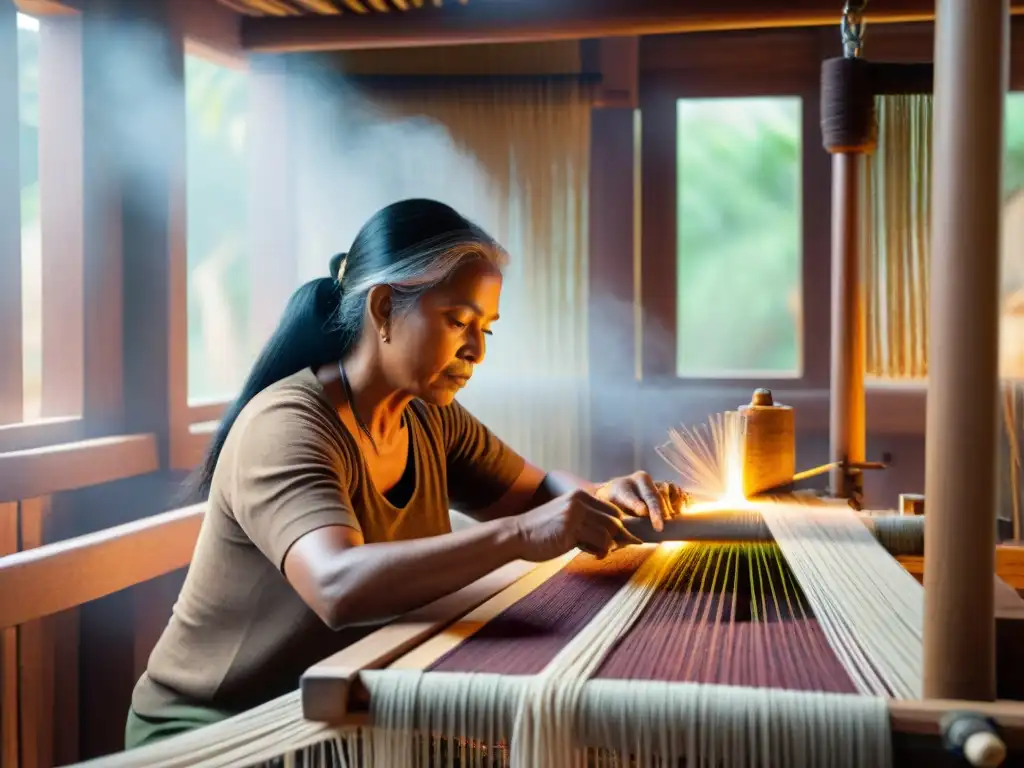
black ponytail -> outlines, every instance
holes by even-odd
[[[259,354],[238,396],[228,407],[208,448],[206,455],[188,485],[188,497],[192,500],[204,499],[209,492],[218,459],[229,432],[242,409],[260,392],[273,384],[306,368],[320,366],[342,357],[347,336],[335,322],[340,296],[340,285],[333,277],[315,279],[303,285],[292,295],[277,327]]]

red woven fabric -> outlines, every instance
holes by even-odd
[[[737,556],[735,547],[732,559],[720,558],[717,575],[702,562],[676,573],[672,585],[654,596],[634,625],[606,657],[596,676],[604,678],[705,683],[855,693],[854,685],[829,646],[822,630],[784,566],[744,554]],[[510,675],[537,674],[636,572],[650,550],[629,547],[600,562],[583,554],[432,665],[430,670],[458,672],[476,671]]]

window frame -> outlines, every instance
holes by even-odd
[[[86,360],[85,351],[90,341],[100,339],[104,323],[120,323],[119,307],[87,290],[86,282],[103,285],[110,275],[101,271],[85,276],[84,146],[82,20],[78,13],[32,15],[39,22],[39,156],[42,280],[42,340],[41,419],[24,421],[22,264],[19,173],[0,175],[0,193],[6,200],[1,207],[16,225],[0,256],[0,316],[4,330],[0,335],[0,357],[15,361],[16,374],[0,381],[0,452],[29,449],[78,440],[103,430],[94,405],[113,377],[120,377],[120,364],[106,368],[104,359]],[[14,110],[0,110],[0,135],[14,135],[13,152],[21,151],[17,139],[19,114],[16,101]],[[0,76],[14,83],[14,99],[18,98],[17,45],[0,64]],[[0,10],[0,25],[11,25],[0,34],[17,36],[17,7],[6,3]],[[107,420],[108,433],[116,426]]]
[[[818,137],[820,54],[816,36],[799,30],[750,34],[729,33],[675,38],[675,51],[666,40],[644,40],[641,50],[643,71],[640,84],[642,120],[641,179],[643,204],[641,225],[640,298],[646,328],[641,329],[641,386],[696,392],[730,390],[740,394],[762,384],[786,391],[828,388],[830,363],[828,334],[807,334],[806,328],[829,328],[830,287],[830,201],[805,191],[830,187],[830,163]],[[732,373],[721,376],[680,376],[677,371],[678,325],[677,290],[677,100],[689,98],[776,97],[801,98],[801,285],[800,372],[790,375],[771,372]],[[742,66],[722,66],[732,55]]]

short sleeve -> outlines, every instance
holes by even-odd
[[[247,420],[235,441],[231,506],[237,522],[250,539],[279,570],[283,568],[284,559],[291,546],[303,536],[321,527],[340,525],[361,529],[346,488],[347,464],[340,450],[327,414],[314,405],[281,398],[281,402],[269,403]]]
[[[479,510],[499,500],[513,485],[524,469],[525,460],[495,435],[457,401],[439,409],[442,425],[447,464],[447,491],[452,507],[464,512]]]

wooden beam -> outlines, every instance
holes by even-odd
[[[58,492],[82,488],[155,472],[159,468],[156,437],[151,434],[134,435],[92,439],[79,442],[0,454],[0,501],[14,501],[50,495]]]
[[[1001,185],[1003,157],[1003,116],[1008,73],[1008,0],[989,0],[983,3],[939,0],[935,44],[934,151],[930,308],[929,378],[927,406],[925,495],[928,500],[925,560],[943,567],[925,569],[923,688],[924,697],[992,700],[996,694],[995,645],[991,578],[995,565],[996,458],[999,375],[998,371]]]
[[[0,558],[0,593],[6,596],[0,606],[0,629],[18,625],[74,607],[185,567],[190,563],[205,511],[205,505],[196,505],[155,515],[141,520]]]
[[[75,0],[75,2],[68,2],[60,0],[14,0],[15,7],[22,13],[36,17],[65,16],[78,14],[81,9],[82,0]]]
[[[684,3],[673,0],[562,0],[522,0],[513,3],[496,0],[476,0],[466,5],[423,8],[416,13],[283,17],[245,17],[241,23],[242,47],[250,51],[269,52],[343,50],[493,43],[509,43],[758,28],[839,25],[841,5],[831,0],[792,0],[786,3],[766,3],[759,0],[694,0]],[[926,21],[934,18],[934,0],[889,0],[868,5],[866,16],[871,23]],[[1013,0],[1014,12],[1024,13],[1024,0]]]
[[[548,573],[553,564],[560,568],[578,551],[569,554],[543,564],[531,563],[519,560],[511,562],[461,589],[416,610],[410,612],[309,668],[301,678],[302,713],[307,719],[338,724],[348,723],[350,694],[357,694],[359,670],[383,668],[447,626],[539,568]]]

